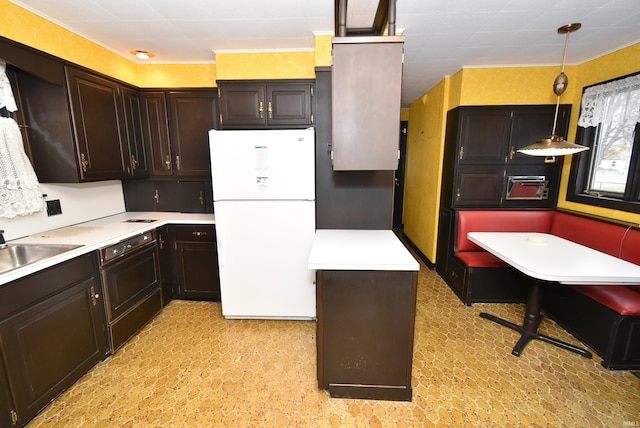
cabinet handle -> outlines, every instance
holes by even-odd
[[[196,231],[192,232],[192,235],[195,236],[206,236],[207,234],[207,232],[205,231]]]
[[[515,151],[514,146],[511,146],[509,157],[510,160],[513,159],[514,155],[515,155]]]
[[[263,119],[264,117],[263,113],[264,111],[264,106],[262,101],[260,101],[259,104],[259,115],[260,119]]]
[[[176,156],[176,166],[177,170],[181,170],[180,156],[178,156],[180,155]]]
[[[87,172],[88,161],[87,161],[84,153],[81,153],[81,163],[83,172]]]
[[[456,201],[459,201],[461,196],[460,189],[461,188],[457,188],[456,193]]]
[[[460,147],[459,158],[459,160],[462,160],[464,155],[464,147]]]
[[[273,118],[272,103],[270,100],[268,103],[268,111],[269,119],[271,119]]]
[[[139,163],[135,157],[135,155],[131,155],[131,162],[132,168],[133,170],[137,169],[137,167]]]
[[[204,205],[204,198],[203,191],[200,191],[199,194],[199,200],[201,205]]]
[[[166,155],[166,158],[165,163],[166,169],[170,170],[171,168],[171,163],[170,156],[168,155]]]
[[[96,306],[97,302],[97,301],[100,297],[100,296],[96,291],[93,285],[90,288],[90,292],[92,304],[94,306]]]
[[[159,244],[159,248],[161,251],[164,247],[164,242],[165,242],[162,234],[159,234],[158,237]]]
[[[158,190],[156,189],[155,191],[154,198],[156,202],[156,204],[159,204],[159,200],[160,198]]]

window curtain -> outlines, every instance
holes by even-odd
[[[11,117],[0,117],[0,218],[12,218],[31,214],[41,211],[44,206],[44,201],[36,175],[30,162],[24,150],[22,135],[17,123]],[[0,59],[0,108],[13,113],[17,108],[6,72],[6,63]]]
[[[585,89],[582,99],[582,110],[579,118],[578,125],[582,127],[594,127],[614,121],[618,123],[634,124],[640,121],[640,73],[626,78],[592,86]]]

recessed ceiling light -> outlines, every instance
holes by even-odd
[[[153,53],[147,51],[137,50],[133,50],[129,52],[138,58],[143,60],[147,60],[155,56]]]

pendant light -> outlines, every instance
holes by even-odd
[[[525,154],[535,156],[546,156],[545,162],[555,162],[555,157],[577,153],[588,149],[588,147],[568,142],[556,134],[556,128],[560,101],[560,97],[565,91],[568,85],[568,78],[564,72],[569,36],[569,34],[581,28],[581,23],[571,23],[558,28],[557,32],[560,34],[566,34],[561,73],[556,78],[553,85],[554,92],[557,96],[557,100],[554,119],[552,134],[547,138],[539,140],[532,144],[516,151]]]

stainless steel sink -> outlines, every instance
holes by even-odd
[[[51,245],[29,244],[8,244],[0,248],[0,274],[40,261],[79,247],[79,245]]]

